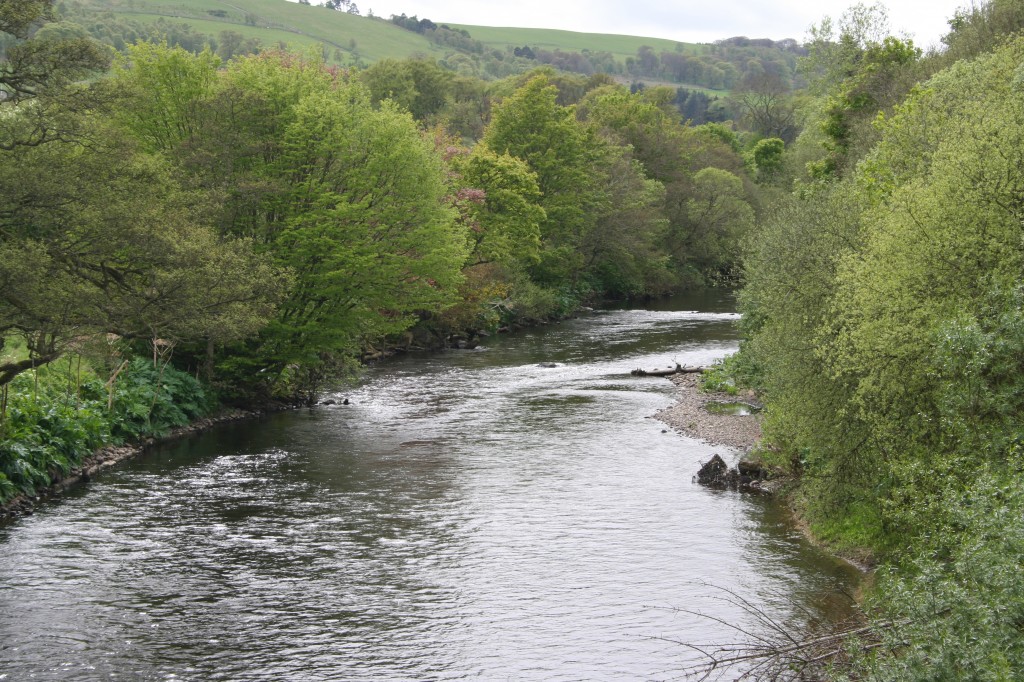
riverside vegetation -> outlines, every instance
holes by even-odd
[[[806,91],[772,78],[752,78],[733,94],[735,126],[684,124],[671,88],[626,89],[606,76],[563,73],[547,67],[487,82],[427,60],[383,60],[365,69],[330,66],[321,55],[262,49],[224,61],[211,50],[140,41],[115,55],[43,0],[1,3],[0,198],[0,499],[36,490],[101,442],[159,432],[225,404],[314,399],[324,385],[357,371],[360,357],[387,344],[416,348],[517,323],[555,318],[599,299],[654,296],[699,283],[741,283],[744,343],[723,371],[733,382],[756,388],[766,404],[761,458],[795,477],[793,500],[815,534],[840,552],[870,554],[883,568],[865,611],[877,626],[858,627],[843,669],[792,666],[786,674],[857,679],[1014,679],[1024,674],[1024,490],[1020,484],[1024,340],[1021,285],[1024,142],[1024,9],[1011,0],[994,0],[956,13],[942,49],[927,54],[890,31],[881,8],[860,5],[812,30],[800,68]]]
[[[1024,394],[1024,292],[1020,280],[1024,243],[1024,145],[1024,6],[996,0],[960,11],[951,21],[943,52],[924,55],[907,41],[888,34],[877,11],[856,7],[837,24],[823,23],[809,47],[817,105],[807,111],[804,131],[782,160],[796,191],[776,199],[745,244],[745,284],[741,296],[745,340],[726,368],[738,382],[757,387],[766,404],[761,458],[797,477],[793,501],[815,535],[840,552],[873,559],[881,566],[866,611],[874,623],[857,633],[861,641],[830,647],[852,657],[848,666],[831,674],[844,679],[1010,680],[1024,676],[1024,571],[1024,487],[1021,480]]]
[[[320,54],[297,54],[277,49],[223,59],[211,50],[151,41],[127,45],[121,54],[99,42],[47,0],[0,3],[0,434],[0,501],[39,490],[100,442],[161,431],[183,420],[163,418],[160,401],[197,404],[189,418],[222,404],[253,406],[275,402],[313,402],[324,385],[357,373],[361,359],[389,347],[437,347],[460,337],[563,316],[585,303],[611,298],[660,295],[705,281],[728,281],[735,276],[740,235],[752,224],[760,195],[735,134],[722,127],[690,128],[674,112],[670,89],[631,93],[608,78],[567,75],[546,67],[496,82],[466,79],[428,60],[384,61],[362,70],[327,64]],[[197,379],[205,398],[194,402],[182,376]],[[120,391],[134,381],[150,398],[137,399]],[[128,426],[124,414],[140,419],[146,429]]]

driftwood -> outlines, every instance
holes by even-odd
[[[660,377],[683,373],[703,373],[706,368],[700,367],[685,367],[677,364],[673,367],[663,368],[648,370],[638,368],[631,371],[631,375],[640,377],[649,376]]]

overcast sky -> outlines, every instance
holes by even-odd
[[[393,14],[414,15],[441,23],[499,26],[534,27],[667,38],[684,42],[708,42],[734,36],[805,39],[808,28],[827,15],[838,18],[854,0],[481,0],[355,0],[364,16],[371,8],[375,15],[386,18]],[[965,6],[971,0],[885,0],[894,32],[906,31],[921,48],[936,44],[948,28],[946,21],[958,7]]]

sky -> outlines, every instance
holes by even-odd
[[[487,0],[355,0],[363,16],[372,9],[374,15],[386,18],[393,14],[414,15],[440,23],[547,28],[665,38],[685,42],[709,42],[734,36],[804,40],[809,27],[828,15],[837,20],[854,0]],[[939,43],[939,38],[948,31],[947,19],[960,7],[970,4],[970,0],[882,0],[888,9],[892,31],[910,34],[917,46],[926,48]]]

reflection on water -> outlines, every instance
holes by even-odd
[[[722,625],[677,611],[700,610],[741,626],[752,622],[749,613],[716,598],[708,583],[736,591],[782,620],[841,609],[835,591],[850,588],[853,572],[809,549],[768,500],[701,488],[690,482],[699,462],[723,450],[668,432],[649,416],[671,403],[673,387],[666,380],[630,377],[631,368],[672,363],[703,365],[736,347],[730,302],[713,298],[664,310],[619,310],[488,341],[485,349],[399,358],[372,369],[358,389],[338,392],[352,404],[275,415],[260,422],[231,425],[179,444],[158,449],[0,531],[0,679],[283,679],[295,680],[468,679],[607,680],[671,678],[695,658],[675,641],[703,642],[735,636]]]

